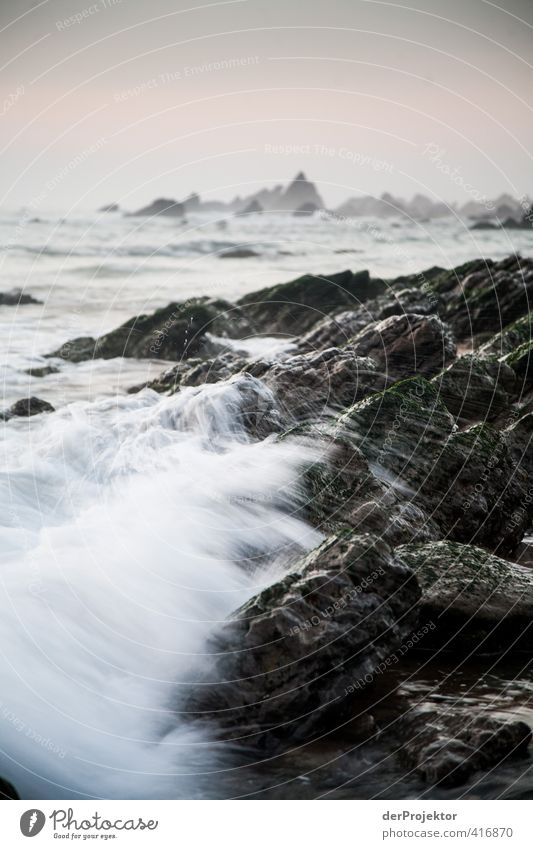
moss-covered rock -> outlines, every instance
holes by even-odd
[[[247,319],[258,333],[275,333],[297,335],[305,332],[327,314],[353,308],[384,291],[385,285],[383,281],[371,278],[367,270],[356,273],[348,270],[343,272],[330,275],[308,274],[289,282],[264,289],[245,296],[237,302]]]
[[[420,590],[410,571],[383,542],[370,536],[345,535],[327,541],[298,564],[291,573],[253,597],[213,636],[208,648],[214,663],[203,679],[192,685],[183,705],[189,718],[215,720],[222,736],[262,744],[288,738],[291,742],[308,738],[351,714],[353,701],[346,696],[366,687],[379,667],[413,630]]]
[[[495,357],[482,357],[474,354],[460,357],[442,373],[433,378],[432,382],[447,408],[462,425],[469,423],[493,420],[510,408],[517,385],[516,374],[507,362],[499,362]]]
[[[226,301],[198,297],[181,303],[173,303],[150,314],[135,316],[116,329],[96,339],[85,337],[72,340],[48,356],[55,356],[75,362],[96,358],[108,359],[118,357],[159,358],[170,360],[179,360],[197,355],[208,356],[218,350],[218,346],[208,339],[207,334],[235,336],[245,335],[250,329],[241,311]]]
[[[414,378],[399,383],[354,405],[339,418],[339,426],[369,460],[371,469],[398,492],[418,505],[437,523],[445,536],[461,542],[473,542],[489,546],[492,550],[511,551],[517,545],[528,525],[528,517],[516,525],[510,525],[507,518],[525,500],[528,490],[528,474],[521,463],[517,467],[512,451],[512,438],[508,432],[501,433],[487,424],[474,426],[464,431],[458,431],[453,418],[444,405],[434,386],[423,378]]]
[[[497,557],[478,547],[446,541],[440,541],[421,545],[411,544],[399,547],[398,553],[416,575],[422,591],[420,621],[433,621],[436,625],[426,640],[426,647],[443,647],[469,653],[482,653],[507,649],[531,648],[533,644],[533,571]]]

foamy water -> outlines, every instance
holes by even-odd
[[[302,495],[299,473],[309,458],[309,449],[289,442],[251,441],[240,423],[239,412],[242,389],[264,395],[269,391],[251,377],[219,385],[188,390],[166,399],[150,391],[93,404],[76,403],[49,417],[8,424],[3,432],[5,470],[1,480],[2,515],[9,518],[0,538],[4,563],[0,575],[0,644],[2,648],[1,731],[2,771],[25,797],[68,797],[81,794],[109,797],[195,796],[200,790],[198,774],[216,770],[224,751],[209,743],[209,732],[193,728],[179,717],[180,682],[202,667],[205,636],[226,616],[273,577],[295,554],[316,545],[320,537],[293,513]]]

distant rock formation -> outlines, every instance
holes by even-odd
[[[317,190],[315,184],[307,180],[304,172],[299,172],[280,197],[280,209],[292,211],[297,210],[305,205],[311,204],[316,209],[320,209],[325,207],[324,202]]]
[[[243,209],[237,212],[237,215],[244,216],[261,213],[264,211],[260,203],[255,199],[254,199]]]
[[[128,216],[140,216],[149,217],[154,216],[177,217],[183,217],[185,210],[183,204],[173,199],[160,198],[155,200],[150,204],[134,212],[128,214]]]
[[[316,212],[320,210],[313,202],[308,202],[303,204],[299,207],[293,212],[293,216],[300,217],[312,216]]]
[[[117,203],[111,203],[103,206],[97,211],[102,212],[117,212],[121,209]]]
[[[201,199],[198,194],[193,192],[187,197],[183,203],[183,206],[186,213],[195,212],[199,211],[202,205]]]

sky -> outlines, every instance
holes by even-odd
[[[331,207],[351,195],[390,193],[408,198],[417,193],[460,203],[507,192],[518,197],[533,194],[533,1],[440,0],[228,0],[222,3],[181,0],[2,0],[0,11],[1,64],[0,133],[1,150],[0,203],[5,210],[23,206],[87,210],[112,201],[130,210],[160,196],[182,199],[195,190],[205,199],[228,198],[291,179],[301,169],[317,184]]]

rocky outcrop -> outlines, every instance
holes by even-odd
[[[409,313],[402,315],[393,315],[379,322],[372,323],[355,335],[351,341],[354,351],[361,356],[370,357],[376,362],[389,381],[397,380],[417,374],[428,376],[436,374],[456,356],[456,345],[449,328],[436,316],[423,316]]]
[[[243,209],[236,213],[239,216],[246,216],[264,213],[264,209],[258,201],[254,199],[249,202]]]
[[[423,378],[413,378],[399,383],[354,405],[339,418],[338,427],[349,436],[369,460],[372,469],[399,492],[425,510],[439,526],[444,535],[456,541],[485,545],[494,551],[507,552],[516,547],[531,520],[531,507],[515,527],[507,519],[517,505],[525,503],[529,487],[527,473],[523,464],[517,467],[513,455],[513,437],[509,431],[501,432],[487,424],[476,425],[459,432],[453,418],[442,402],[435,388]]]
[[[30,417],[45,412],[53,412],[54,408],[49,402],[33,396],[15,402],[9,409],[0,413],[1,420],[8,420],[14,417]]]
[[[400,723],[402,743],[401,750],[401,761],[409,768],[414,770],[428,784],[444,787],[455,787],[464,784],[475,771],[495,768],[509,758],[524,758],[531,740],[531,730],[526,723],[519,721],[506,721],[490,716],[474,716],[458,711],[434,710],[430,708],[419,707],[409,712]]]
[[[533,645],[533,574],[531,570],[499,558],[478,547],[443,541],[420,545],[410,544],[401,546],[397,553],[416,575],[422,594],[420,605],[421,621],[433,621],[437,626],[426,639],[425,648],[443,648],[467,655],[497,651],[531,649]]]
[[[164,198],[160,198],[155,200],[150,204],[133,212],[127,214],[128,216],[147,217],[159,216],[164,217],[174,217],[183,218],[185,210],[183,204],[173,199]]]
[[[387,382],[372,359],[358,356],[351,345],[341,349],[333,348],[301,355],[291,356],[278,361],[256,361],[247,366],[247,370],[256,377],[260,377],[273,391],[285,413],[287,421],[297,422],[302,420],[319,419],[341,410],[372,393],[383,389]]]
[[[320,207],[312,202],[306,202],[293,211],[293,216],[298,217],[308,217],[314,215],[314,213],[319,211]]]
[[[242,311],[225,301],[205,298],[196,298],[180,303],[173,303],[150,314],[137,316],[116,329],[96,339],[85,337],[72,340],[47,356],[58,357],[75,362],[94,358],[137,357],[179,360],[198,355],[209,356],[218,352],[220,346],[210,338],[209,334],[238,336],[247,334],[249,328]]]
[[[477,355],[467,355],[459,358],[443,372],[432,380],[443,402],[461,426],[475,422],[492,421],[509,410],[517,389],[517,378],[514,370],[505,362],[500,362],[494,357],[481,357]]]
[[[367,271],[356,273],[346,271],[337,274],[329,275],[305,275],[290,282],[261,290],[245,296],[237,302],[252,326],[260,333],[273,333],[293,335],[303,334],[326,315],[332,313],[350,309],[371,298],[375,297],[386,288],[383,281],[372,279]]]
[[[283,210],[292,211],[300,209],[303,205],[310,205],[316,209],[324,208],[324,203],[314,183],[307,180],[306,176],[303,172],[299,172],[281,195],[279,199],[279,204],[278,209]]]
[[[350,715],[351,705],[347,696],[373,676],[378,666],[410,633],[415,623],[415,612],[420,590],[411,573],[384,543],[370,536],[349,536],[327,541],[295,567],[290,574],[263,590],[242,607],[212,637],[208,650],[213,659],[212,667],[184,699],[182,708],[190,719],[209,719],[216,722],[220,736],[249,743],[274,746],[278,740],[288,739],[292,742],[309,738]]]
[[[28,293],[26,293],[19,289],[14,289],[7,292],[0,292],[0,305],[9,306],[15,306],[31,304],[42,304],[42,301],[38,300]]]
[[[458,339],[470,339],[474,337],[477,343],[486,341],[488,336],[501,332],[504,327],[527,314],[533,295],[533,259],[512,256],[498,262],[490,260],[477,260],[443,273],[433,283],[434,290],[444,298],[444,309],[440,316],[451,325]]]

